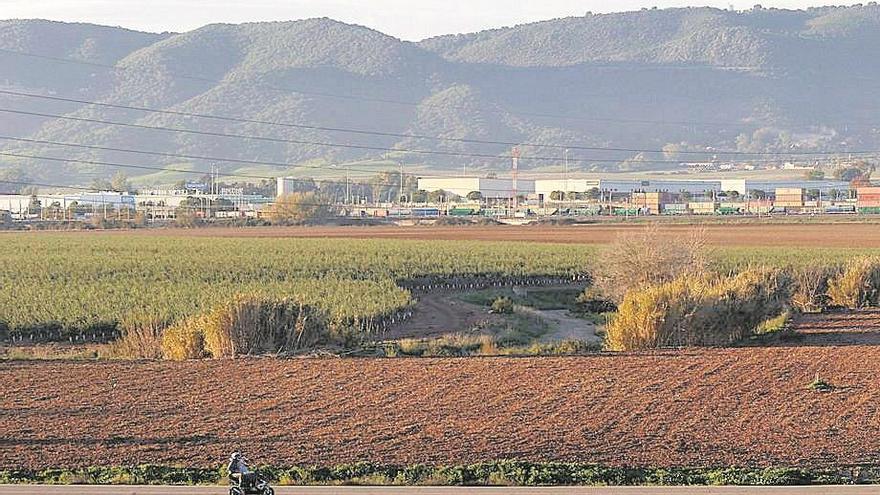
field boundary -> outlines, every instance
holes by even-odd
[[[328,486],[341,485],[364,486],[644,486],[774,486],[880,484],[880,466],[847,466],[834,469],[813,470],[805,468],[781,467],[754,468],[742,467],[710,468],[674,468],[610,467],[586,463],[536,462],[503,460],[468,465],[438,466],[419,464],[406,466],[384,465],[365,462],[326,467],[314,466],[260,466],[256,469],[274,484],[282,486]],[[76,469],[0,470],[0,485],[174,485],[178,486],[221,485],[225,483],[227,474],[224,467],[191,467],[143,465],[139,466],[96,466]]]

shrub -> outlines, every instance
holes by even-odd
[[[834,389],[833,385],[827,381],[823,379],[817,374],[813,381],[808,385],[808,388],[815,391],[824,392],[829,392]]]
[[[199,319],[199,329],[204,336],[205,347],[209,354],[215,358],[271,352],[292,352],[313,347],[327,338],[327,324],[323,314],[313,308],[287,300],[278,300],[266,299],[254,296],[239,296],[217,308],[204,317]]]
[[[617,308],[614,302],[602,296],[600,292],[593,287],[587,287],[576,299],[575,303],[577,309],[584,312],[597,314],[615,311]]]
[[[491,306],[491,312],[498,314],[512,314],[514,311],[514,303],[510,298],[506,297],[499,297],[494,300]]]
[[[694,317],[688,324],[690,328],[688,333],[689,341],[688,345],[727,345],[745,338],[754,333],[762,323],[783,313],[790,295],[790,283],[786,275],[779,270],[757,269],[747,269],[731,278],[724,278],[708,286]]]
[[[107,346],[107,356],[113,358],[136,359],[161,359],[163,355],[163,332],[169,323],[161,319],[145,318],[134,317],[120,323],[121,337]]]
[[[703,276],[708,268],[708,253],[704,231],[696,228],[687,235],[663,236],[657,224],[649,224],[640,232],[622,234],[599,253],[594,272],[595,286],[605,298],[619,304],[630,290],[665,283],[685,275]]]
[[[791,287],[785,274],[777,270],[748,269],[735,276],[714,280],[692,276],[684,276],[669,282],[628,293],[606,328],[606,348],[617,351],[669,347],[726,345],[742,339],[753,333],[761,323],[784,312]]]
[[[854,260],[847,263],[844,270],[838,275],[830,280],[828,290],[828,296],[832,305],[846,308],[855,309],[872,306],[877,306],[880,295],[880,258],[873,257]]]
[[[182,321],[168,328],[163,332],[162,341],[162,352],[165,359],[175,360],[198,359],[206,356],[204,344],[204,335],[200,326],[200,318],[194,318]]]
[[[683,334],[687,329],[687,323],[700,303],[700,294],[705,282],[689,277],[682,277],[676,280],[659,285],[629,292],[624,298],[618,309],[618,313],[613,317],[606,328],[606,346],[609,350],[620,351],[685,345],[687,341]]]
[[[793,308],[802,313],[821,312],[829,305],[829,281],[839,275],[839,270],[834,267],[812,266],[794,267],[791,271],[794,286],[791,301]]]

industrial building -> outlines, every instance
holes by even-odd
[[[600,179],[539,179],[535,181],[536,194],[541,195],[547,200],[553,191],[574,192],[586,192],[592,189],[605,193],[629,194],[635,192],[652,192],[687,193],[695,196],[704,195],[710,195],[714,192],[720,192],[722,188],[720,180],[692,180],[648,179],[644,180],[634,179]]]
[[[721,181],[721,190],[726,191],[735,191],[743,195],[747,194],[747,192],[759,190],[771,194],[778,189],[795,189],[818,190],[821,194],[826,195],[832,190],[849,190],[851,186],[849,182],[836,180],[767,180],[742,179],[726,179]]]
[[[418,178],[418,189],[431,192],[442,190],[465,198],[470,193],[476,191],[480,193],[484,199],[509,199],[513,197],[514,186],[513,179],[507,178],[456,177],[432,177],[430,178]],[[526,196],[536,193],[536,180],[518,179],[516,183],[516,196]]]
[[[115,192],[103,192],[89,192],[73,194],[49,194],[23,195],[16,194],[12,195],[0,195],[0,210],[4,210],[14,214],[19,214],[28,211],[29,207],[34,199],[43,207],[48,207],[55,205],[66,209],[72,205],[120,208],[124,207],[135,208],[135,199],[132,195]]]

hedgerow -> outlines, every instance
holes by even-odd
[[[262,466],[257,469],[273,483],[291,485],[324,485],[357,484],[478,486],[483,485],[538,486],[567,485],[789,485],[873,483],[880,480],[880,470],[872,466],[835,469],[814,469],[783,467],[754,468],[742,467],[718,468],[654,468],[608,467],[586,463],[538,462],[503,460],[468,465],[434,466],[419,464],[407,466],[384,465],[364,462],[326,467],[310,467],[304,466],[282,467]],[[123,467],[93,467],[77,469],[17,470],[0,471],[0,484],[38,483],[43,484],[100,484],[194,485],[225,483],[225,468],[210,468],[142,465]]]

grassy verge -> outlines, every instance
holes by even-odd
[[[575,288],[553,289],[546,288],[528,289],[518,294],[514,292],[512,288],[492,288],[463,293],[457,296],[462,301],[477,305],[490,307],[496,299],[504,297],[508,298],[515,304],[542,310],[555,310],[564,309],[573,310],[577,309],[577,298],[584,290]]]
[[[473,486],[489,485],[502,486],[598,485],[792,485],[873,483],[880,481],[880,469],[873,467],[855,467],[813,470],[784,467],[768,468],[634,468],[606,467],[583,463],[498,461],[470,465],[444,466],[415,465],[395,466],[366,463],[349,464],[332,467],[262,467],[257,469],[277,485],[402,485]],[[202,468],[144,465],[131,467],[92,467],[72,470],[50,469],[40,471],[18,470],[0,471],[0,484],[127,484],[190,485],[223,483],[226,478],[222,468]]]

